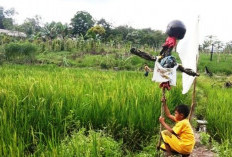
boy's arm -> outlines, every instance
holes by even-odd
[[[174,133],[174,132],[171,127],[167,124],[165,122],[163,117],[160,117],[159,120],[160,122],[169,132]]]
[[[164,97],[161,101],[163,102],[164,106],[164,110],[167,117],[173,121],[177,121],[175,119],[175,116],[171,115],[171,114],[166,103],[166,99]]]

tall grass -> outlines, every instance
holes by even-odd
[[[210,54],[205,53],[201,53],[200,55],[199,64],[199,70],[202,72],[204,72],[205,68],[206,65],[210,71],[211,72],[215,74],[215,73],[228,74],[226,75],[232,74],[232,63],[231,65],[232,59],[232,55],[230,54],[223,54],[217,53],[213,54],[213,58],[211,62],[210,59]]]
[[[116,139],[123,139],[123,143],[132,149],[138,148],[139,143],[157,133],[158,119],[160,115],[160,105],[161,91],[156,83],[151,82],[151,78],[144,78],[143,73],[139,72],[131,72],[97,71],[89,69],[76,69],[56,68],[52,66],[43,67],[15,66],[5,66],[1,67],[0,98],[0,154],[12,156],[20,156],[33,154],[38,155],[42,153],[44,149],[51,150],[57,146],[65,137],[81,127],[91,128],[96,130],[100,129],[104,130]],[[167,92],[168,102],[172,111],[176,104],[190,102],[189,97],[181,94],[181,84],[179,82],[177,87],[173,88],[170,92]],[[176,95],[174,97],[169,95]]]
[[[231,81],[231,77],[224,78],[227,76],[215,76],[210,78],[206,77],[200,77],[198,81],[198,100],[197,115],[201,114],[200,118],[201,117],[207,120],[208,122],[207,126],[207,130],[210,134],[217,142],[213,140],[212,144],[213,146],[213,150],[216,151],[219,156],[226,156],[230,157],[232,154],[232,128],[231,130],[232,123],[231,118],[232,120],[232,100],[231,96],[232,90],[231,88],[226,88],[224,87],[224,83],[229,80]]]
[[[208,126],[209,127],[208,131],[214,136],[218,139],[223,139],[221,140],[230,139],[232,143],[232,128],[231,130],[232,123],[231,118],[232,120],[232,113],[231,115],[232,109],[232,100],[231,96],[232,90],[231,88],[225,88],[223,83],[227,80],[223,78],[220,78],[221,79],[225,81],[220,82],[219,78],[216,78],[216,80],[213,78],[202,77],[204,78],[198,78],[200,79],[199,83],[199,87],[203,90],[203,93],[201,98],[199,101],[200,105],[205,107],[205,117],[209,123]],[[214,83],[216,82],[217,84]]]

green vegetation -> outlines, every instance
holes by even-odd
[[[1,154],[14,156],[18,154],[20,156],[28,154],[41,154],[45,148],[50,150],[59,145],[62,140],[67,136],[78,130],[82,127],[104,130],[110,135],[118,140],[123,140],[124,150],[128,149],[131,150],[141,149],[140,144],[151,138],[153,135],[157,134],[158,119],[160,111],[160,99],[161,93],[159,87],[148,79],[144,79],[142,72],[120,72],[92,70],[86,69],[57,68],[53,66],[32,67],[24,66],[6,66],[1,67],[1,80],[0,84],[1,90],[0,98],[1,114],[1,131],[0,138]],[[180,84],[168,93],[169,103],[173,109],[175,104],[190,102],[189,98],[181,94],[181,88]],[[175,93],[176,97],[169,97]]]
[[[81,129],[70,137],[65,138],[61,143],[60,145],[56,147],[51,150],[44,153],[42,153],[42,155],[47,156],[62,156],[60,157],[83,156],[89,157],[94,156],[101,156],[99,157],[106,156],[111,156],[118,157],[122,156],[121,144],[122,143],[114,141],[111,137],[107,137],[102,133],[97,133],[93,131],[91,131],[87,132],[88,135],[86,136],[86,131],[85,129]]]
[[[210,54],[205,53],[201,53],[200,56],[199,64],[198,66],[200,71],[203,72],[204,72],[205,66],[207,66],[209,68],[210,72],[218,74],[224,74],[228,75],[232,74],[232,63],[231,65],[232,59],[232,55],[230,54],[219,53],[213,54],[213,59],[214,60],[210,61]]]
[[[156,140],[149,144],[153,136],[155,137],[158,133],[158,118],[160,115],[160,103],[161,91],[156,83],[151,82],[151,77],[144,79],[143,72],[123,71],[103,71],[95,69],[85,68],[81,69],[67,68],[59,68],[53,65],[39,66],[2,65],[1,69],[0,84],[1,89],[0,96],[0,121],[1,125],[0,142],[1,150],[0,154],[12,156],[34,155],[39,156],[43,154],[56,154],[62,156],[68,149],[72,153],[97,154],[104,156],[104,153],[114,153],[119,157],[121,153],[131,154],[130,151],[143,150],[138,153],[131,153],[135,156],[142,156],[145,154],[156,154],[155,146]],[[213,80],[205,76],[201,76],[198,80],[197,98],[198,106],[204,108],[196,111],[197,116],[203,114],[205,119],[209,122],[208,129],[212,137],[221,140],[218,142],[224,142],[228,147],[224,146],[230,151],[231,145],[232,133],[230,128],[231,124],[228,118],[231,119],[231,104],[230,97],[231,89],[222,88],[223,84],[213,85],[219,80],[215,76]],[[180,103],[191,104],[191,94],[185,95],[181,95],[181,79],[178,75],[178,82],[177,86],[167,93],[168,103],[172,111],[175,105]],[[84,146],[76,141],[79,139],[89,141]],[[96,130],[96,133],[87,131],[90,129]],[[87,129],[84,133],[82,127]],[[97,132],[102,129],[102,133]],[[79,150],[75,149],[78,146]],[[103,148],[100,147],[104,144]]]
[[[146,61],[129,53],[131,47],[135,47],[154,56],[159,54],[159,50],[164,42],[166,36],[162,31],[149,29],[137,29],[127,26],[114,27],[104,19],[97,21],[87,12],[78,11],[71,20],[70,25],[59,22],[47,23],[41,27],[41,18],[37,16],[33,18],[27,18],[22,25],[15,25],[13,21],[14,9],[6,10],[0,6],[0,28],[4,29],[21,31],[27,34],[27,37],[19,34],[10,36],[4,34],[0,34],[0,117],[0,155],[5,156],[140,156],[157,156],[156,145],[158,139],[161,91],[157,83],[151,82],[151,75],[145,79],[142,72],[145,62],[152,68],[154,63]],[[232,89],[223,87],[225,82],[231,82],[232,66],[232,42],[227,42],[224,47],[222,43],[209,35],[200,47],[200,55],[198,69],[201,75],[197,80],[197,106],[195,114],[198,119],[206,119],[208,123],[208,134],[202,134],[202,143],[210,146],[220,156],[232,156],[232,131],[231,127],[232,111],[232,100],[231,95]],[[191,105],[191,92],[185,96],[181,94],[181,77],[179,73],[177,86],[167,93],[168,104],[172,112],[176,105],[182,103]],[[210,62],[210,50],[213,44],[215,52]],[[212,73],[211,77],[204,75],[205,67]],[[172,52],[179,62],[178,53]]]

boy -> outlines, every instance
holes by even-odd
[[[165,99],[162,99],[162,102],[164,102],[164,110],[167,117],[173,121],[176,122],[175,126],[172,128],[166,123],[163,117],[158,118],[160,122],[167,130],[162,131],[161,134],[164,143],[160,146],[161,149],[167,151],[168,156],[172,154],[172,152],[176,152],[187,156],[191,153],[193,149],[195,144],[195,140],[194,135],[192,128],[188,119],[189,111],[188,106],[184,105],[180,105],[175,108],[175,116],[171,115],[167,105]]]
[[[145,64],[144,69],[145,71],[144,75],[146,78],[151,70],[148,66],[149,65]]]

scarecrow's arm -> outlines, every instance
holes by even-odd
[[[134,48],[131,48],[130,52],[133,54],[134,54],[146,60],[152,61],[156,61],[156,57],[153,56],[145,52],[143,52]]]
[[[178,65],[178,68],[176,69],[180,70],[180,71],[185,73],[191,76],[200,76],[200,74],[199,73],[195,73],[192,69],[185,68],[181,65]]]

